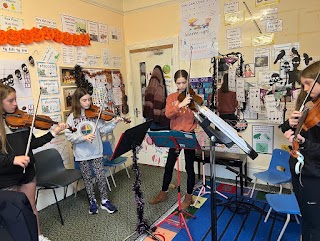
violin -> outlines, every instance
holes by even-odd
[[[196,106],[195,101],[198,105],[202,105],[203,104],[203,100],[202,97],[201,97],[195,93],[195,91],[190,87],[188,87],[187,90],[180,93],[178,97],[178,101],[181,102],[186,98],[186,93],[187,93],[192,97],[192,101],[188,105],[191,110],[196,110]]]
[[[187,79],[187,89],[179,94],[178,97],[178,101],[181,102],[185,99],[187,94],[189,94],[192,98],[192,99],[188,106],[192,110],[197,110],[195,102],[196,103],[199,105],[202,105],[203,103],[203,99],[198,95],[195,92],[191,87],[189,83],[190,77],[191,66],[192,58],[192,52],[193,48],[194,47],[190,46],[190,56],[189,69],[189,73]]]
[[[88,118],[98,118],[100,113],[100,109],[99,107],[95,105],[91,105],[91,107],[90,108],[85,110],[85,116]],[[110,121],[112,119],[116,117],[118,117],[118,115],[114,114],[111,110],[107,109],[103,110],[102,111],[100,117],[102,119],[106,121]],[[124,121],[126,123],[131,123],[131,120],[127,118],[123,117],[121,117]]]
[[[298,124],[296,127],[292,144],[292,149],[290,153],[293,157],[297,158],[301,155],[299,151],[299,145],[300,143],[297,136],[300,134],[301,130],[307,131],[311,128],[315,126],[319,123],[320,123],[320,97],[308,102],[305,107],[306,100],[307,101],[308,100],[313,89],[315,85],[318,81],[320,77],[320,72],[319,72],[310,90],[306,96],[301,106],[299,111],[303,113],[299,119]]]
[[[13,113],[6,113],[5,116],[5,120],[8,127],[12,129],[16,129],[30,127],[32,126],[33,116],[24,111],[18,109]],[[57,124],[59,123],[57,122],[52,120],[49,116],[41,115],[36,115],[34,124],[35,128],[42,130],[46,130],[50,129],[52,125]],[[74,133],[77,129],[69,127],[68,129]]]

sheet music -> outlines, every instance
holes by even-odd
[[[218,116],[211,111],[211,110],[204,106],[202,106],[198,108],[200,113],[201,113],[207,117],[215,126],[221,130],[223,130],[223,133],[229,138],[246,153],[249,154],[251,150],[243,139],[239,137],[235,129],[234,129],[228,124]]]

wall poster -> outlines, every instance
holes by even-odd
[[[252,135],[253,137],[252,142],[252,146],[254,150],[258,153],[272,154],[274,142],[274,126],[258,125],[252,125]]]

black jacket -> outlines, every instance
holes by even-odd
[[[29,128],[25,128],[27,129],[17,131],[11,134],[7,134],[7,148],[8,154],[0,152],[0,189],[12,186],[17,185],[20,179],[23,178],[23,168],[17,165],[13,165],[13,161],[16,156],[25,155],[25,153],[29,136]],[[53,139],[53,135],[49,132],[44,135],[37,138],[33,135],[31,141],[30,148],[28,156],[30,157],[30,162],[26,169],[33,168],[35,160],[33,155],[32,150],[42,146],[47,143]]]
[[[307,132],[303,131],[301,131],[301,135],[306,138],[305,142],[302,144],[300,144],[300,151],[301,153],[304,157],[304,166],[302,170],[301,175],[304,176],[316,177],[320,178],[320,126],[316,125],[308,130]],[[295,165],[297,161],[295,157],[290,156],[290,165],[291,173],[295,175]],[[281,125],[281,129],[283,133],[284,132],[290,129],[292,129],[289,125],[289,124],[288,120]]]
[[[1,232],[0,240],[3,241],[38,241],[37,219],[33,212],[31,205],[27,197],[24,193],[20,192],[10,191],[6,191],[0,190],[0,234]]]

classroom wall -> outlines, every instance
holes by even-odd
[[[52,1],[30,0],[22,0],[22,13],[16,13],[3,10],[0,10],[0,15],[10,16],[24,19],[24,28],[29,29],[36,26],[36,17],[44,18],[56,21],[58,30],[62,30],[61,19],[60,13],[83,19],[108,24],[110,31],[110,26],[116,27],[120,29],[122,33],[122,40],[118,42],[112,41],[108,43],[91,42],[91,45],[86,48],[88,55],[101,55],[102,48],[106,48],[111,50],[111,55],[120,57],[124,60],[124,49],[123,31],[124,33],[123,25],[124,19],[122,13],[118,13],[78,0],[70,0],[66,1],[60,0]],[[7,53],[0,51],[0,60],[24,60],[26,61],[31,54],[36,62],[41,59],[47,47],[51,45],[61,53],[61,48],[65,45],[56,43],[52,41],[46,41],[39,43],[35,43],[25,46],[28,50],[28,54]],[[32,92],[35,101],[35,105],[39,94],[39,79],[36,73],[36,67],[29,66],[30,76],[31,74]],[[41,191],[37,209],[41,209],[54,202],[52,191]],[[116,138],[127,127],[122,124],[121,123],[115,130]],[[74,65],[64,65],[62,59],[61,54],[57,64],[58,68],[62,66],[65,67],[74,67]],[[122,63],[120,70],[124,78],[124,84],[126,77],[126,71],[125,64]],[[62,91],[60,88],[61,105],[64,106]],[[97,68],[102,67],[102,58],[100,58],[98,64]],[[62,189],[58,193],[58,198],[61,199],[63,195]],[[72,192],[72,186],[69,189],[69,196]],[[72,159],[72,153],[70,148],[70,154]],[[73,166],[72,162],[67,166]],[[112,6],[117,8],[117,5]],[[122,7],[122,2],[120,6]]]
[[[281,0],[276,4],[270,5],[271,8],[278,7],[278,19],[283,19],[283,32],[275,32],[274,44],[281,44],[299,42],[300,46],[299,53],[305,52],[314,57],[314,59],[319,59],[320,54],[320,50],[317,46],[320,40],[320,1],[316,0],[303,1],[297,0]],[[181,2],[177,1],[173,1],[169,2],[164,0],[156,6],[147,8],[147,2],[144,10],[141,5],[139,11],[132,11],[126,12],[124,18],[125,40],[125,46],[139,44],[142,48],[144,42],[153,41],[166,38],[179,36],[180,28],[180,6]],[[218,44],[220,53],[225,54],[232,52],[242,52],[245,63],[253,63],[253,51],[255,48],[250,45],[251,37],[258,35],[258,32],[242,1],[239,1],[239,10],[245,10],[246,17],[246,21],[229,26],[224,26],[224,4],[230,1],[220,0],[220,14],[215,21],[220,20],[219,29]],[[274,148],[280,148],[282,144],[288,144],[286,140],[276,125],[258,121],[249,121],[249,126],[246,131],[242,133],[243,138],[250,144],[252,144],[252,124],[266,124],[274,126]],[[227,49],[226,30],[230,28],[237,28],[241,27],[242,37],[242,47],[238,49]],[[210,59],[192,60],[191,77],[197,77],[212,76],[209,72],[210,64]],[[271,155],[267,154],[260,154],[256,160],[249,160],[249,174],[268,168]],[[255,8],[255,1],[246,1],[248,6],[251,11],[262,31],[265,32],[264,22],[259,21],[259,10],[266,7]],[[181,61],[178,65],[182,68],[189,69],[189,61]],[[280,66],[272,64],[275,57],[271,56],[270,70],[276,70]],[[271,47],[271,52],[273,45],[260,46],[261,47]],[[257,82],[257,76],[252,80]],[[125,4],[123,9],[127,9]]]

